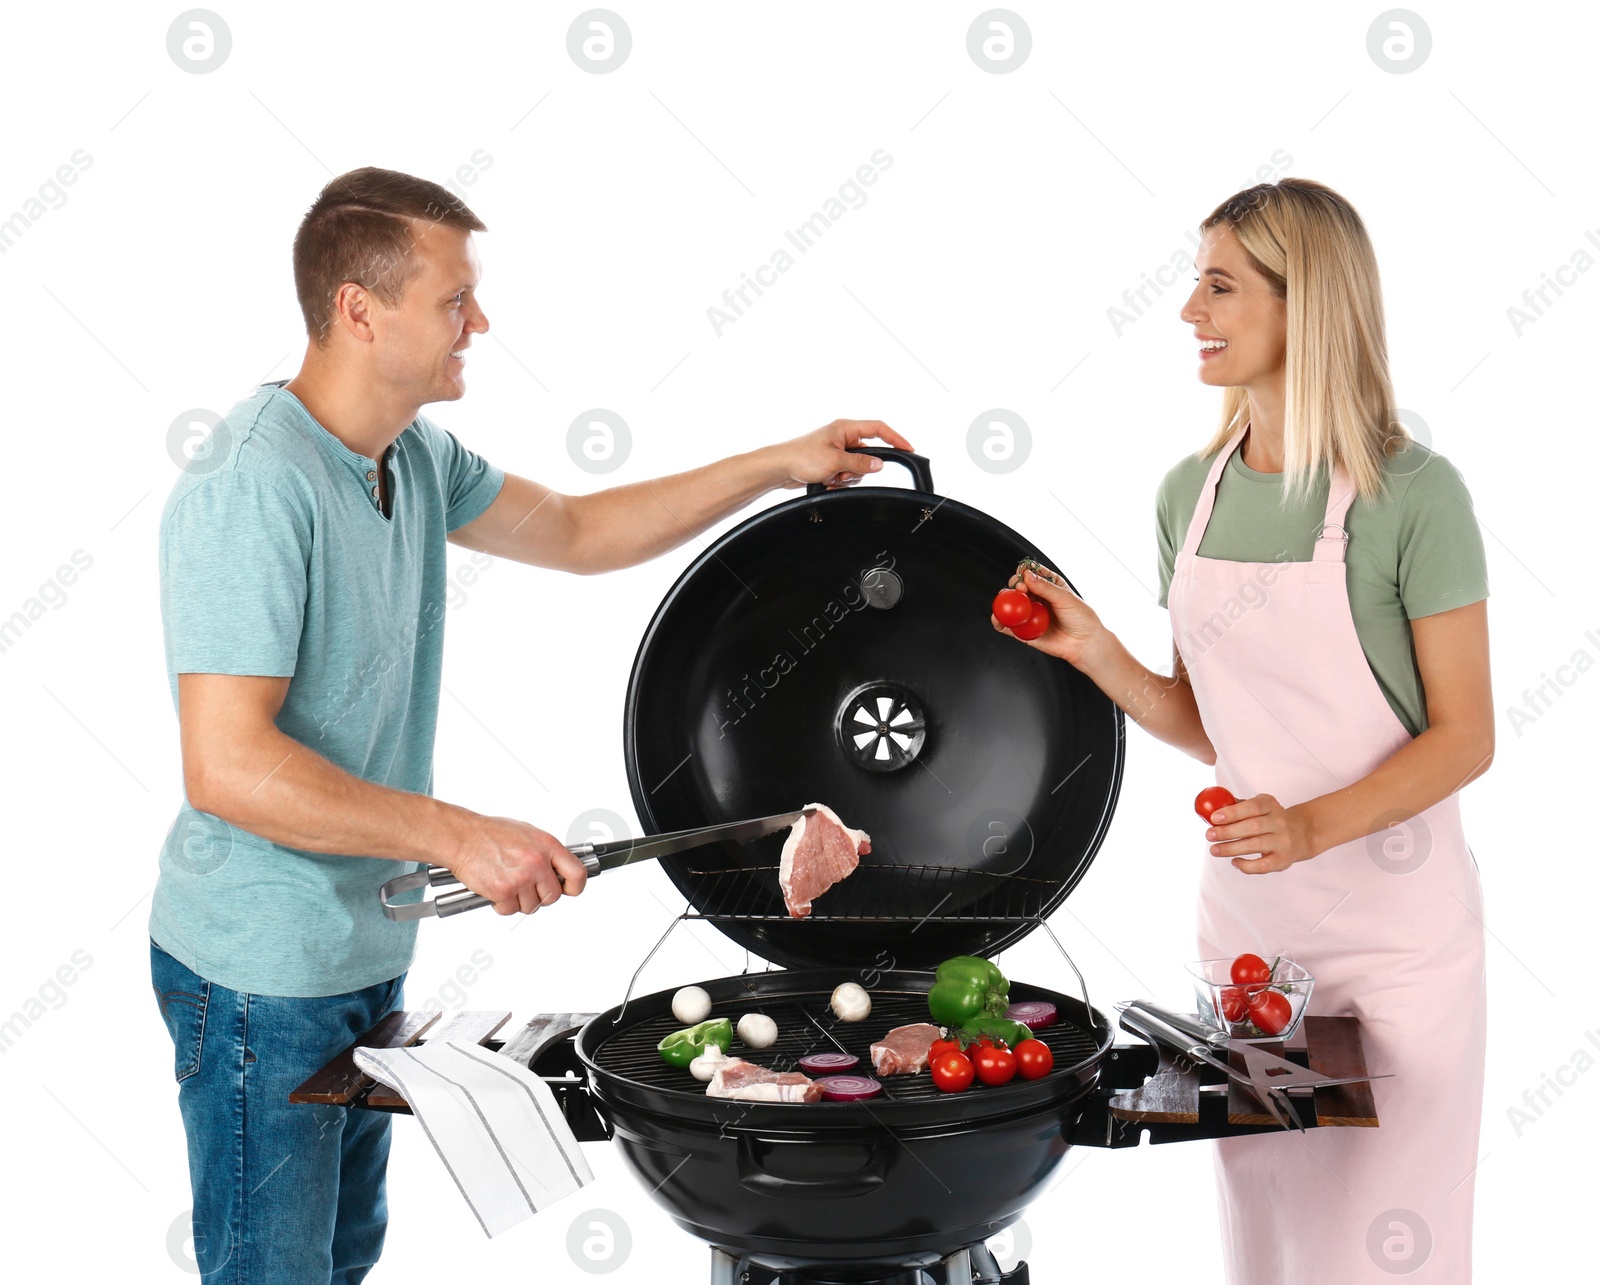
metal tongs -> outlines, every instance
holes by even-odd
[[[604,843],[570,845],[566,849],[581,860],[590,878],[615,867],[659,858],[719,841],[747,843],[790,827],[811,809],[803,809],[756,819]],[[378,893],[384,915],[394,921],[412,921],[431,916],[443,917],[490,905],[490,900],[464,887],[450,869],[438,865],[384,882]],[[431,898],[397,905],[392,899],[420,888],[456,885],[455,889]]]
[[[1388,1074],[1330,1078],[1207,1025],[1194,1018],[1167,1011],[1144,999],[1121,1004],[1123,1027],[1153,1043],[1164,1043],[1188,1058],[1206,1063],[1249,1088],[1276,1122],[1285,1129],[1305,1129],[1286,1093],[1289,1088],[1315,1088],[1387,1078]],[[1245,1064],[1244,1071],[1234,1067],[1225,1055],[1236,1054]]]

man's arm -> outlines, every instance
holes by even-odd
[[[274,721],[287,693],[289,678],[183,673],[178,674],[180,727],[185,790],[191,806],[278,844],[322,853],[422,861],[447,866],[464,885],[492,900],[498,913],[531,912],[584,889],[585,869],[553,836],[517,820],[483,816],[426,796],[377,786],[345,771],[280,731]]]
[[[450,534],[452,543],[533,565],[591,575],[630,566],[667,552],[772,489],[819,482],[846,486],[882,466],[876,458],[853,453],[851,448],[875,437],[906,451],[913,447],[898,433],[880,421],[839,420],[806,436],[732,457],[690,471],[579,496],[564,495],[532,481],[508,474],[499,495],[481,516]]]

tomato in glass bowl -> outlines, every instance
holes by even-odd
[[[1196,990],[1198,1015],[1202,1021],[1234,1038],[1250,1040],[1286,1040],[1295,1034],[1302,1020],[1314,986],[1314,977],[1305,969],[1287,957],[1263,955],[1271,961],[1270,981],[1242,985],[1234,981],[1234,965],[1239,956],[1199,961],[1188,965]]]

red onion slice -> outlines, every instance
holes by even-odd
[[[823,1076],[848,1071],[859,1064],[860,1058],[844,1052],[834,1052],[830,1051],[805,1055],[798,1059],[798,1066],[805,1073],[812,1076]]]
[[[1052,1002],[1035,1000],[1012,1003],[1006,1011],[1005,1017],[1023,1024],[1030,1030],[1038,1030],[1053,1025],[1057,1020],[1057,1008]]]
[[[868,1100],[882,1093],[882,1084],[872,1077],[854,1075],[832,1075],[814,1081],[822,1088],[823,1100],[838,1102],[854,1102]]]

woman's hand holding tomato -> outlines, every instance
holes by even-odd
[[[1043,632],[1032,638],[1020,638],[1028,645],[1064,660],[1080,669],[1088,648],[1105,632],[1097,614],[1067,586],[1063,578],[1048,568],[1023,567],[1011,578],[1008,587],[1021,590],[1045,604],[1049,617]],[[991,622],[996,630],[1017,637],[1021,637],[992,615]]]
[[[1306,814],[1299,806],[1284,808],[1272,795],[1260,794],[1213,810],[1205,838],[1211,842],[1210,852],[1213,856],[1233,858],[1233,865],[1246,874],[1262,874],[1286,870],[1296,863],[1315,857],[1318,853]]]

